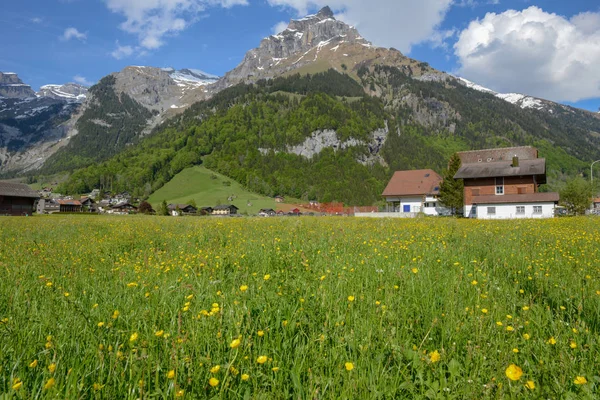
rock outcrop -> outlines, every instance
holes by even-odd
[[[16,73],[6,72],[0,72],[0,97],[11,98],[25,99],[26,98],[35,97],[35,93],[29,85],[23,83]]]

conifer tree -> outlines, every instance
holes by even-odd
[[[461,160],[456,152],[450,159],[448,165],[448,169],[444,171],[443,180],[440,186],[440,190],[439,201],[445,206],[451,209],[453,216],[463,209],[464,203],[464,183],[462,179],[454,179],[454,176],[460,167],[461,165]]]

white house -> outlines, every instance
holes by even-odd
[[[434,171],[430,169],[425,169],[421,170],[396,171],[390,180],[382,195],[386,199],[388,212],[411,213],[415,214],[423,212],[426,215],[443,215],[448,213],[448,210],[440,204],[438,198],[442,177]]]

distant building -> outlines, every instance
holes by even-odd
[[[54,199],[45,199],[43,198],[39,200],[37,204],[36,211],[39,214],[51,214],[60,212],[60,206],[58,202]]]
[[[239,209],[239,208],[234,205],[218,205],[213,208],[213,210],[212,214],[215,215],[231,215],[236,214]]]
[[[447,213],[447,209],[440,205],[438,198],[442,177],[434,171],[430,169],[418,170],[396,171],[390,180],[382,195],[385,199],[387,203],[388,212],[417,213],[422,212],[427,215],[438,215]]]
[[[488,219],[527,218],[548,218],[554,216],[554,210],[559,200],[559,193],[541,193],[538,189],[540,184],[546,183],[546,168],[545,159],[539,158],[537,149],[529,146],[468,151],[458,153],[462,163],[454,178],[464,180],[464,215],[471,218]]]
[[[186,214],[196,214],[198,209],[188,204],[168,204],[167,207],[169,211],[170,214],[174,216],[178,216]]]
[[[276,214],[275,210],[268,208],[270,209],[263,209],[259,210],[259,211],[258,215],[261,216],[267,217],[270,216],[275,216]]]
[[[25,184],[9,182],[0,182],[0,215],[10,215],[15,216],[30,215],[33,213],[36,200],[41,196]]]
[[[98,207],[95,201],[92,197],[82,197],[80,200],[82,207],[83,211],[92,212],[96,212],[98,211]]]
[[[199,214],[202,215],[211,215],[213,212],[213,208],[209,206],[205,207],[201,207],[199,210]]]
[[[128,214],[133,212],[137,212],[137,207],[133,205],[127,201],[125,201],[113,206],[112,205],[111,212],[115,214]]]
[[[277,204],[278,203],[283,203],[285,200],[283,196],[277,195],[279,196],[275,196],[275,198],[274,198]]]
[[[55,201],[59,204],[59,210],[61,213],[66,212],[74,212],[74,213],[83,211],[82,210],[82,206],[81,202],[77,200],[65,199],[59,199]]]

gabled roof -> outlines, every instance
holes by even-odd
[[[168,204],[168,209],[171,210],[175,210],[178,208],[181,210],[183,210],[189,207],[196,209],[196,208],[188,204]]]
[[[218,205],[213,208],[215,210],[223,210],[233,208],[237,209],[239,208],[234,205]]]
[[[125,201],[117,204],[112,207],[113,209],[118,208],[122,208],[127,206],[138,209],[136,207],[130,203],[126,201]]]
[[[430,169],[424,169],[420,170],[396,171],[390,180],[383,193],[382,196],[398,196],[421,195],[432,195],[439,194],[439,187],[442,181],[442,177],[434,171]]]
[[[545,158],[537,158],[539,159],[519,160],[519,166],[515,167],[512,166],[512,160],[492,162],[470,163],[462,165],[453,178],[457,179],[484,178],[516,176],[545,176],[546,171]]]
[[[524,203],[559,202],[559,194],[555,192],[539,192],[537,193],[502,195],[496,195],[474,196],[472,200],[473,204],[501,204]]]
[[[0,181],[0,196],[22,197],[31,198],[40,198],[39,194],[25,184],[9,182]]]

